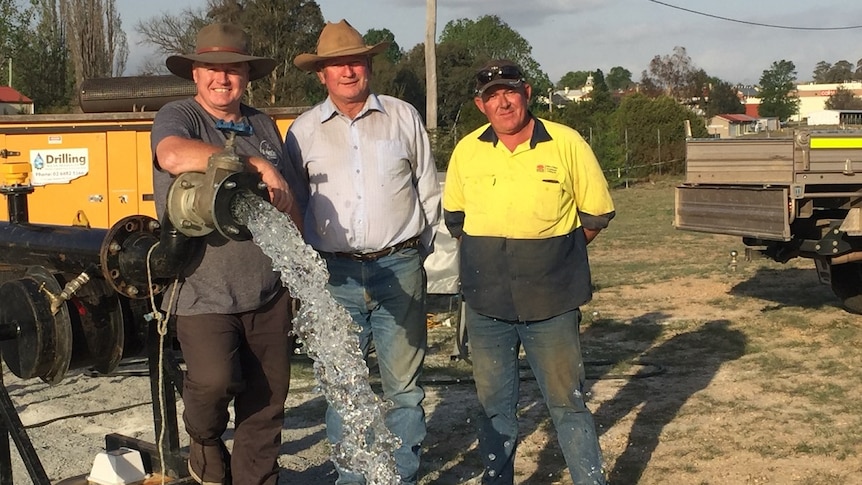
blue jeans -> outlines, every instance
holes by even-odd
[[[482,484],[512,485],[514,481],[514,463],[518,434],[517,409],[520,383],[518,355],[521,345],[549,409],[570,474],[575,485],[604,485],[603,462],[592,415],[584,403],[583,392],[585,376],[579,341],[580,310],[574,310],[543,321],[523,322],[501,320],[479,314],[466,304],[466,325],[473,365],[473,373],[479,400],[484,412],[479,419],[479,447],[485,467]]]
[[[360,327],[360,347],[366,357],[373,337],[383,391],[384,399],[394,403],[385,418],[388,429],[401,439],[402,445],[394,454],[397,470],[404,484],[415,484],[418,479],[421,445],[426,433],[425,413],[421,405],[425,393],[418,383],[427,347],[427,329],[425,309],[426,278],[419,252],[416,248],[408,248],[371,262],[360,262],[348,258],[332,257],[325,258],[330,275],[328,288],[335,300],[345,308]],[[340,416],[330,408],[326,415],[327,435],[331,443],[338,442],[342,434],[342,422]],[[335,484],[365,484],[364,476],[339,468],[339,477]]]

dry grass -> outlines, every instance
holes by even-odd
[[[590,396],[611,482],[615,485],[718,484],[862,484],[862,392],[856,372],[862,363],[862,353],[857,351],[862,335],[859,317],[845,313],[827,287],[820,285],[810,261],[793,261],[785,266],[762,259],[730,266],[730,250],[745,251],[739,238],[677,231],[673,227],[673,188],[680,180],[671,178],[614,191],[618,216],[589,248],[595,289],[594,301],[584,307],[583,342]],[[453,329],[438,327],[431,330],[432,351],[426,370],[429,424],[423,484],[472,484],[481,472],[472,420],[478,410],[469,378],[469,364],[451,361]],[[519,485],[571,484],[539,391],[525,371],[521,395],[521,441],[517,464]]]
[[[862,362],[858,347],[862,330],[859,317],[844,312],[828,288],[818,283],[811,261],[798,260],[785,265],[759,259],[730,268],[730,250],[744,251],[738,238],[676,231],[671,227],[674,178],[614,192],[619,216],[591,247],[591,258],[597,292],[588,307],[583,343],[586,353],[621,360],[637,359],[660,366],[666,373],[643,379],[630,379],[621,388],[598,380],[594,384],[596,422],[610,431],[601,437],[613,484],[715,483],[862,483],[862,468],[858,456],[862,448],[862,392],[856,372]]]

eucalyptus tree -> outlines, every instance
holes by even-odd
[[[613,91],[627,90],[634,85],[631,71],[620,66],[616,66],[611,68],[605,78],[609,89]]]
[[[563,75],[559,81],[557,82],[555,87],[558,89],[564,89],[568,88],[573,89],[579,89],[585,85],[587,79],[592,72],[586,71],[582,71],[570,71]]]
[[[70,110],[74,89],[74,67],[71,62],[70,52],[67,47],[66,30],[64,23],[60,18],[58,0],[37,0],[32,3],[33,8],[28,33],[19,44],[17,54],[18,60],[39,58],[40,62],[16,62],[14,69],[14,85],[34,101],[36,113],[52,113]]]
[[[315,51],[318,37],[324,25],[323,17],[318,4],[312,0],[208,0],[206,7],[197,10],[187,9],[177,15],[164,14],[139,22],[136,28],[145,42],[156,48],[158,59],[149,61],[148,72],[160,72],[165,57],[172,54],[192,52],[197,31],[204,25],[215,22],[231,22],[242,26],[250,35],[253,54],[275,58],[279,63],[269,76],[255,82],[247,92],[248,102],[260,106],[301,106],[313,104],[324,97],[325,93],[315,75],[301,71],[294,66],[292,61],[299,53]]]
[[[0,0],[0,77],[0,84],[8,84],[15,64],[20,62],[24,65],[25,58],[19,58],[22,45],[26,44],[25,40],[29,33],[28,27],[33,14],[32,8],[22,8],[16,0]]]
[[[363,37],[367,45],[374,45],[383,42],[389,42],[390,44],[386,51],[384,51],[381,55],[393,64],[398,63],[404,54],[400,46],[395,40],[395,36],[389,29],[383,28],[385,29],[369,29]]]
[[[711,88],[709,93],[708,102],[706,105],[705,114],[707,118],[720,114],[740,114],[745,113],[745,107],[739,97],[737,89],[728,82],[718,79],[713,79],[711,83]]]
[[[440,44],[459,44],[465,47],[473,62],[473,66],[477,68],[489,60],[503,58],[508,59],[516,63],[523,69],[528,81],[532,84],[534,93],[544,93],[553,86],[547,74],[542,71],[539,64],[532,56],[532,47],[524,38],[496,15],[485,15],[476,20],[464,19],[452,20],[445,25],[440,37]]]
[[[701,96],[708,77],[704,71],[696,67],[684,47],[675,46],[672,54],[663,56],[656,55],[650,62],[648,70],[643,71],[641,83],[646,93],[655,96],[662,94],[672,97],[679,101],[686,101]]]
[[[799,97],[795,94],[796,82],[796,69],[793,61],[781,60],[772,63],[769,69],[763,71],[759,82],[761,102],[759,106],[759,115],[767,117],[778,117],[782,122],[797,114],[800,102]]]
[[[829,96],[825,103],[825,108],[831,110],[857,110],[862,109],[862,98],[855,96],[852,90],[839,86],[833,94]]]

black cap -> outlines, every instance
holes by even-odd
[[[487,63],[478,70],[476,74],[476,94],[480,96],[491,86],[499,85],[503,85],[515,88],[520,86],[525,82],[522,71],[518,65],[511,61],[506,59],[496,59]]]

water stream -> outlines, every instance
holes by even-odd
[[[300,310],[294,318],[294,331],[302,340],[307,353],[314,361],[313,367],[319,390],[323,393],[329,405],[343,418],[343,438],[332,449],[332,459],[338,466],[365,475],[368,485],[398,485],[401,481],[396,471],[393,452],[400,446],[400,440],[387,429],[384,419],[389,403],[385,403],[372,391],[369,381],[369,371],[359,347],[359,329],[348,312],[333,299],[326,286],[329,277],[325,264],[315,250],[306,244],[291,219],[257,196],[247,195],[236,199],[233,209],[239,220],[248,227],[256,244],[273,260],[273,268],[281,273],[281,280],[293,297],[300,300]]]

